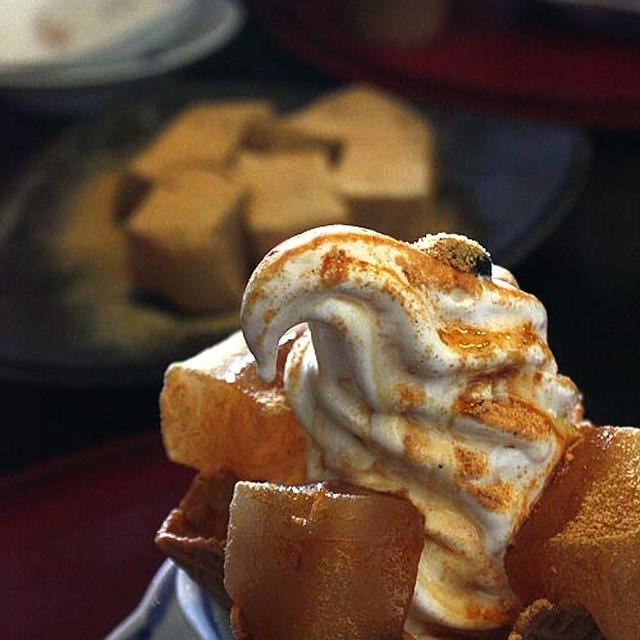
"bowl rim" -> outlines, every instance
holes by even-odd
[[[200,6],[198,10],[194,10],[192,20],[182,37],[165,47],[146,55],[139,55],[129,59],[104,63],[63,65],[58,68],[49,68],[27,71],[23,73],[0,73],[0,88],[35,90],[81,89],[105,86],[155,76],[186,65],[203,57],[207,54],[222,48],[238,33],[246,18],[246,11],[237,0],[195,0]]]

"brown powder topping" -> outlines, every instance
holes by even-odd
[[[323,284],[328,287],[337,285],[348,280],[348,271],[351,260],[347,256],[345,250],[337,247],[333,247],[323,256],[320,277]]]
[[[471,602],[466,604],[466,610],[468,617],[474,619],[492,623],[495,625],[504,625],[511,621],[517,612],[515,601],[500,600],[493,606],[481,606]],[[499,637],[490,632],[486,635],[477,635],[476,637],[489,639]]]
[[[355,242],[374,247],[403,245],[411,256],[410,260],[398,258],[397,263],[403,270],[406,278],[412,286],[433,286],[445,291],[459,288],[471,293],[480,291],[481,285],[476,276],[453,269],[447,264],[439,261],[414,246],[405,244],[393,239],[375,235],[365,236],[359,233],[348,233],[340,232],[320,235],[298,246],[275,252],[267,264],[262,263],[258,282],[254,281],[251,293],[245,302],[250,304],[261,295],[261,283],[271,282],[283,269],[285,264],[296,256],[314,250],[319,246]],[[334,246],[324,257],[324,266],[323,271],[326,276],[326,284],[330,284],[337,278],[337,282],[343,282],[346,276],[346,266],[348,259],[343,249]]]
[[[445,345],[463,355],[478,357],[491,357],[495,352],[500,351],[508,353],[512,359],[522,359],[524,352],[535,344],[550,358],[551,354],[543,339],[538,336],[529,322],[512,331],[492,331],[458,323],[439,327],[437,331],[440,338]]]
[[[489,253],[478,243],[463,236],[451,234],[438,234],[424,237],[415,243],[416,248],[459,272],[487,276],[491,276],[491,261]]]
[[[507,510],[511,502],[513,491],[513,487],[512,483],[506,482],[499,482],[487,485],[477,485],[470,482],[463,482],[462,487],[471,495],[472,495],[481,506],[490,511],[499,512],[503,512]]]
[[[394,404],[399,411],[408,411],[418,406],[423,405],[426,401],[426,395],[424,389],[420,386],[416,384],[406,383],[400,382],[395,385],[394,392]]]
[[[454,408],[454,414],[470,417],[488,426],[513,435],[532,441],[540,439],[554,430],[554,424],[552,418],[532,405],[514,396],[506,396],[495,398],[485,399],[477,397],[467,391],[457,399]]]
[[[559,535],[571,539],[596,540],[611,537],[629,535],[640,535],[640,525],[637,514],[640,514],[640,455],[638,451],[637,434],[633,431],[616,433],[615,438],[604,428],[596,432],[588,431],[587,436],[591,455],[588,459],[582,452],[587,448],[573,450],[578,452],[576,463],[584,468],[597,466],[599,473],[599,480],[597,485],[586,487],[574,518],[567,522]],[[615,530],[610,526],[615,522]]]
[[[638,594],[640,590],[640,557],[638,552],[640,540],[640,479],[638,472],[640,461],[640,431],[631,428],[593,427],[588,425],[580,428],[580,434],[536,505],[522,527],[518,530],[505,558],[505,567],[514,589],[525,603],[545,596],[552,599],[569,598],[587,608],[606,639],[637,640],[640,636],[640,611],[638,607]],[[522,640],[539,639],[522,633]]]
[[[480,478],[488,474],[489,468],[488,462],[485,454],[467,448],[457,444],[454,448],[454,454],[456,462],[457,471],[460,476],[468,480]]]
[[[406,457],[410,460],[418,462],[422,462],[429,459],[432,455],[431,446],[431,442],[427,434],[417,429],[404,435],[403,442]]]
[[[480,293],[481,285],[477,278],[473,275],[455,270],[448,265],[416,250],[410,259],[402,257],[396,258],[396,262],[402,270],[404,275],[411,286],[420,289],[437,289],[447,293],[455,289],[460,289],[471,295]]]

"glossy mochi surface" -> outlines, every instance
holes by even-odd
[[[544,596],[556,602],[566,599],[582,604],[591,614],[605,637],[614,640],[637,640],[640,635],[640,430],[631,428],[587,426],[582,428],[580,438],[571,449],[529,518],[518,533],[512,546],[506,554],[506,569],[514,589],[525,603]]]
[[[383,640],[400,639],[413,593],[418,563],[424,540],[424,524],[422,515],[410,502],[397,496],[368,491],[346,485],[325,483],[293,487],[240,481],[236,486],[231,506],[225,561],[225,587],[239,609],[252,640]]]

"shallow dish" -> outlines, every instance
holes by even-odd
[[[59,240],[70,227],[69,197],[92,176],[119,165],[158,132],[170,116],[189,103],[198,99],[269,98],[283,111],[302,106],[320,93],[320,89],[285,86],[166,86],[130,105],[73,127],[22,172],[17,184],[8,186],[4,205],[0,207],[0,312],[5,324],[0,340],[0,377],[84,385],[107,384],[157,383],[169,361],[186,358],[237,328],[237,309],[223,316],[183,316],[138,297],[121,281],[113,281],[87,261],[72,261],[68,243]],[[462,227],[447,230],[471,233],[490,250],[495,261],[512,267],[551,232],[580,191],[588,164],[589,146],[584,133],[573,127],[527,122],[446,109],[423,108],[436,130],[441,188],[436,197],[436,207],[459,209]]]

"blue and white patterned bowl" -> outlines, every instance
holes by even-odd
[[[167,560],[158,571],[137,608],[115,629],[104,640],[193,640],[234,640],[230,627],[228,611],[220,605],[171,561]]]

